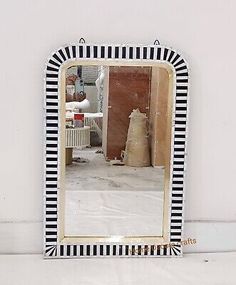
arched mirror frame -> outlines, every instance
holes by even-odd
[[[119,257],[124,256],[128,257],[155,256],[182,256],[183,215],[184,189],[184,181],[186,169],[185,159],[186,155],[187,123],[189,83],[189,73],[187,63],[180,54],[172,49],[158,45],[99,45],[80,44],[66,46],[57,50],[48,60],[45,72],[45,137],[44,200],[44,257],[49,258],[103,257],[108,256]],[[66,68],[77,62],[87,64],[113,63],[118,64],[129,64],[146,65],[163,66],[171,73],[172,85],[171,93],[172,99],[172,121],[169,178],[168,197],[165,196],[165,206],[163,234],[165,239],[155,238],[125,238],[118,240],[111,238],[103,239],[73,239],[64,237],[63,230],[63,206],[64,192],[62,188],[63,180],[60,164],[62,152],[60,148],[62,144],[61,135],[62,123],[60,119],[63,83]]]

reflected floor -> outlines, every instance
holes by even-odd
[[[164,183],[164,170],[162,169],[150,167],[140,167],[118,166],[113,166],[108,162],[105,161],[103,154],[98,153],[102,148],[87,148],[83,150],[73,149],[73,158],[78,158],[79,157],[89,161],[83,163],[73,162],[73,164],[66,167],[66,190],[70,191],[87,190],[137,190],[148,190],[163,191]]]
[[[138,168],[123,166],[112,166],[106,162],[102,154],[97,152],[100,148],[93,148],[82,150],[74,150],[73,156],[89,160],[88,162],[80,163],[75,162],[71,165],[66,167],[65,232],[65,236],[78,236],[82,235],[99,236],[113,235],[134,236],[138,236],[151,235],[160,236],[162,232],[163,202],[163,198],[164,170],[151,167]]]

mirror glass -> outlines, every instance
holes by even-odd
[[[127,65],[121,66],[75,65],[66,69],[64,89],[63,104],[61,113],[64,131],[61,141],[64,149],[62,163],[65,195],[64,224],[64,233],[66,237],[95,236],[99,237],[118,236],[132,237],[139,236],[162,236],[163,232],[166,207],[165,197],[168,195],[170,159],[172,103],[170,93],[170,82],[171,74],[166,68],[154,66],[135,66]]]

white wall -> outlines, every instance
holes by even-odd
[[[86,100],[87,98],[90,104],[90,108],[85,110],[84,111],[84,112],[88,112],[97,113],[98,111],[98,91],[96,87],[97,86],[84,86],[84,90],[86,94]]]
[[[235,0],[149,0],[145,1],[77,0],[42,0],[38,1],[22,0],[9,0],[1,3],[0,13],[1,55],[0,81],[1,91],[0,115],[1,119],[1,157],[0,174],[1,178],[0,197],[0,252],[40,252],[42,247],[42,191],[43,101],[43,74],[46,59],[55,49],[67,43],[75,42],[82,36],[87,42],[110,43],[139,43],[152,44],[157,37],[163,45],[172,46],[181,52],[187,59],[191,68],[191,93],[188,158],[188,171],[186,187],[186,230],[190,235],[197,234],[201,243],[201,238],[210,235],[223,236],[228,232],[228,239],[232,236],[232,229],[236,224],[236,201],[235,177],[236,169],[234,160],[236,156],[235,137],[236,122],[235,117],[235,108],[236,98],[234,86],[235,78],[236,46],[235,33],[236,19],[235,15],[236,5]],[[215,241],[215,249],[207,240],[204,245],[206,250],[216,250],[229,249],[228,245],[232,240],[226,240],[220,246],[219,241]],[[220,220],[225,226],[216,228],[215,224],[219,225]],[[230,245],[236,249],[236,244]],[[195,250],[204,250],[200,247]]]

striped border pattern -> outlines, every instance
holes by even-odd
[[[189,83],[189,73],[186,61],[175,51],[169,48],[157,45],[149,46],[115,45],[94,45],[81,44],[77,45],[71,45],[60,49],[51,56],[47,63],[45,81],[45,91],[46,97],[45,104],[46,116],[45,125],[46,134],[45,147],[45,179],[44,204],[45,208],[44,225],[44,257],[62,258],[83,257],[94,256],[98,257],[113,256],[175,256],[182,255],[182,248],[181,243],[183,220],[183,197],[186,149],[187,106]],[[172,170],[170,212],[170,236],[169,245],[161,246],[150,244],[105,244],[101,243],[91,244],[60,244],[58,237],[58,206],[59,154],[59,77],[60,67],[66,62],[77,59],[95,59],[134,60],[168,63],[172,68],[174,73],[175,83],[174,106],[175,106],[173,122],[174,126],[172,153]]]

